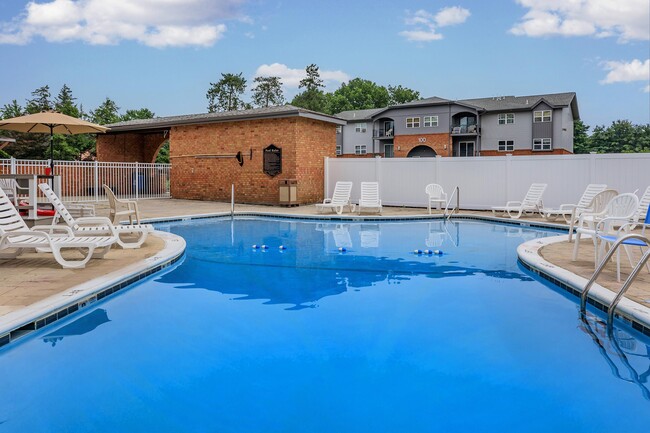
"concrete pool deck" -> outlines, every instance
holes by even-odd
[[[31,253],[12,260],[0,260],[0,325],[4,325],[9,317],[14,317],[34,305],[41,303],[54,296],[60,295],[81,284],[92,284],[91,280],[115,273],[135,262],[143,262],[157,255],[164,247],[163,234],[149,236],[143,248],[135,250],[112,249],[104,260],[92,260],[85,269],[77,270],[62,269],[50,255]],[[140,215],[144,219],[173,219],[192,216],[230,213],[230,203],[169,199],[139,200]],[[541,246],[536,252],[541,259],[582,278],[589,279],[593,272],[593,247],[589,239],[582,243],[578,262],[571,262],[573,245],[563,240]],[[315,206],[280,207],[236,204],[235,213],[257,213],[293,216],[321,216],[327,218],[336,218],[336,214],[329,213],[319,214]],[[642,272],[627,294],[627,298],[645,307],[650,307],[650,273]],[[381,218],[428,217],[427,209],[399,207],[384,207]],[[622,284],[616,281],[616,264],[611,262],[598,281],[599,285],[616,293]],[[492,217],[492,213],[483,211],[462,211],[464,216]],[[624,253],[621,258],[622,279],[631,269]],[[100,202],[96,207],[96,213],[101,216],[108,216],[108,205]],[[541,217],[527,217],[520,220],[530,223],[549,224]],[[345,213],[341,216],[349,219],[358,215]],[[371,218],[377,214],[365,213],[361,216]],[[555,225],[567,227],[558,220]]]

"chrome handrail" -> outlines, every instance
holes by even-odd
[[[446,204],[443,214],[444,218],[448,220],[454,212],[456,209],[458,212],[460,208],[459,203],[459,188],[460,187],[456,186],[450,196]],[[447,214],[449,207],[454,196],[456,196],[456,205],[452,209],[450,214]]]

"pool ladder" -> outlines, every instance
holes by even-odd
[[[607,263],[618,249],[626,240],[637,239],[650,245],[650,239],[639,234],[629,234],[622,237],[615,242],[605,256],[596,269],[591,278],[585,286],[581,295],[580,313],[585,314],[586,305],[589,291],[605,267]],[[650,258],[650,247],[645,252],[621,287],[618,293],[608,307],[608,318],[607,325],[610,330],[612,328],[614,317],[616,307],[637,276],[640,271],[645,265]]]
[[[454,211],[455,211],[459,212],[460,208],[459,203],[459,188],[457,185],[454,189],[447,202],[443,214],[445,219],[448,220],[453,215]],[[455,195],[456,199],[456,203],[455,206],[450,210],[452,211],[448,213],[449,207]]]

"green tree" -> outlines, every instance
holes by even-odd
[[[318,66],[314,64],[311,64],[306,67],[306,77],[300,81],[299,88],[304,90],[293,98],[291,104],[295,106],[300,107],[319,112],[325,112],[328,102],[328,98],[321,89],[324,87],[323,80],[321,79]]]
[[[228,73],[222,73],[222,78],[216,83],[210,83],[210,87],[206,95],[208,102],[208,112],[229,111],[241,109],[245,107],[244,101],[241,98],[246,88],[246,80],[243,76],[243,73],[236,74]]]
[[[0,110],[0,114],[2,117],[2,119],[6,119],[10,118],[17,117],[24,115],[25,113],[22,107],[18,103],[15,98],[10,104],[5,104]]]
[[[51,94],[49,89],[49,85],[40,87],[31,93],[32,99],[27,100],[26,109],[27,114],[33,114],[38,113],[44,111],[48,111],[53,109],[53,105],[51,101]]]
[[[371,81],[359,78],[355,78],[346,83],[342,83],[340,87],[332,93],[328,100],[327,112],[333,114],[348,110],[356,110],[378,108],[386,107],[389,103],[390,97],[387,89]]]
[[[253,92],[252,98],[255,105],[259,107],[265,107],[282,105],[285,102],[282,89],[282,83],[279,76],[273,76],[271,77],[257,77],[253,80],[256,85],[252,90]]]
[[[169,163],[170,161],[170,157],[169,140],[167,140],[161,147],[157,155],[156,154],[156,158],[155,162],[158,163]]]
[[[591,150],[591,146],[588,134],[587,134],[590,127],[581,120],[574,121],[574,133],[573,137],[574,147],[574,153],[579,154],[589,153]]]
[[[72,96],[72,91],[65,83],[59,93],[55,99],[54,104],[54,109],[59,112],[66,115],[74,117],[79,118],[80,114],[80,110],[76,105],[74,101],[77,99]]]
[[[119,108],[114,101],[107,97],[98,108],[90,113],[90,117],[93,122],[102,125],[116,123],[120,121]]]
[[[155,115],[152,111],[147,108],[141,108],[139,109],[132,109],[126,110],[125,114],[121,116],[121,121],[126,121],[140,119],[150,119],[155,117]]]
[[[393,87],[395,86],[388,85],[389,99],[389,105],[394,105],[401,104],[409,102],[420,99],[420,92],[404,87],[400,85]]]

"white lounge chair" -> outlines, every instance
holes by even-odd
[[[595,250],[594,258],[595,266],[598,261],[598,234],[616,234],[615,228],[620,227],[632,221],[637,211],[639,200],[635,193],[626,193],[620,194],[611,199],[603,211],[596,214],[586,212],[581,215],[576,233],[572,260],[576,261],[577,259],[580,241],[582,235],[587,235],[591,236],[593,241]]]
[[[350,212],[354,212],[354,204],[351,203],[350,198],[353,183],[345,181],[338,181],[335,186],[334,192],[331,198],[326,198],[322,203],[316,204],[316,208],[319,210],[328,209],[335,211],[338,215],[342,214],[344,206],[349,206]]]
[[[362,209],[374,209],[380,214],[382,209],[381,200],[379,197],[379,184],[376,182],[361,182],[361,193],[358,206],[358,211],[360,215]]]
[[[154,227],[150,224],[122,225],[114,225],[109,218],[103,217],[82,217],[75,219],[47,183],[42,183],[38,185],[45,196],[54,207],[56,214],[53,220],[53,226],[58,221],[59,217],[70,227],[75,235],[111,235],[116,237],[118,245],[125,249],[138,248],[145,242],[148,234],[154,231]],[[136,237],[134,239],[127,238],[128,236]],[[126,239],[121,235],[127,235]]]
[[[540,212],[543,207],[542,197],[547,185],[546,183],[532,183],[525,197],[522,201],[508,201],[505,206],[496,206],[492,207],[493,214],[500,212],[507,215],[511,218],[516,219],[520,218],[524,213],[535,212]]]
[[[130,224],[140,224],[140,216],[137,202],[133,200],[118,199],[115,195],[110,187],[106,185],[102,185],[108,199],[110,208],[109,215],[112,220],[113,224],[119,224],[121,218],[128,217]]]
[[[555,209],[549,208],[542,209],[542,214],[547,220],[552,221],[561,215],[565,220],[568,225],[573,221],[575,222],[582,212],[589,210],[589,206],[595,195],[607,188],[607,184],[589,184],[586,188],[578,202],[575,204],[561,204],[559,208]]]
[[[12,203],[2,189],[0,189],[0,251],[3,251],[0,255],[2,259],[14,259],[23,253],[25,249],[35,249],[40,252],[51,252],[58,263],[64,268],[83,268],[91,257],[103,257],[110,249],[116,240],[113,236],[95,237],[76,237],[68,226],[37,226],[29,229]],[[87,250],[82,259],[72,260],[64,258],[62,254],[63,249]],[[52,232],[64,233],[57,235]],[[5,252],[4,250],[14,250]],[[46,233],[48,230],[51,234]]]
[[[431,215],[431,205],[436,204],[439,210],[442,204],[446,205],[448,198],[441,185],[437,184],[430,184],[425,187],[425,192],[428,196],[428,211]]]

